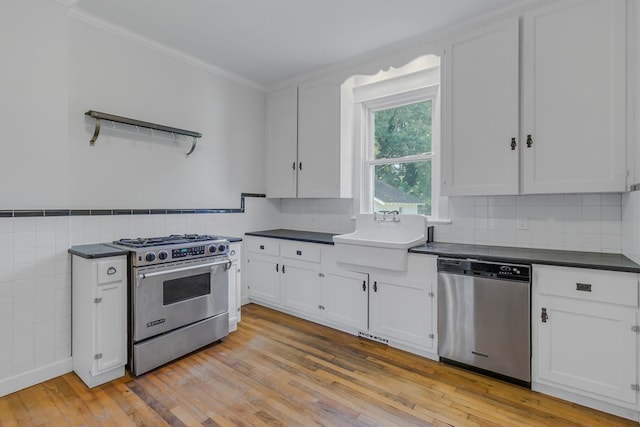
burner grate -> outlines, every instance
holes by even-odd
[[[128,247],[137,248],[151,247],[168,244],[180,244],[205,241],[218,240],[218,236],[194,234],[174,234],[167,236],[144,238],[127,238],[114,241],[113,243]]]

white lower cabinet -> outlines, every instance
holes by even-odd
[[[320,247],[314,244],[267,238],[247,236],[245,242],[247,253],[247,268],[246,273],[249,298],[252,302],[260,303],[275,308],[285,308],[306,318],[317,318],[320,314]]]
[[[125,256],[120,256],[92,259],[73,256],[72,261],[72,346],[73,368],[76,373],[90,388],[123,376],[127,357],[127,312],[127,264]]]
[[[319,262],[312,262],[283,260],[281,267],[281,273],[280,281],[282,294],[281,295],[281,304],[285,307],[294,311],[313,316],[319,316],[321,308],[320,299],[321,295],[320,282],[320,266]]]
[[[363,336],[428,357],[437,358],[435,330],[436,302],[435,296],[437,273],[435,256],[409,254],[409,270],[402,272],[389,272],[384,270],[360,271],[350,271],[342,268],[337,262],[333,246],[247,236],[245,240],[247,253],[247,268],[246,273],[251,301],[353,334]]]
[[[369,329],[374,335],[379,336],[389,337],[397,342],[430,350],[434,350],[434,328],[432,316],[434,300],[433,295],[433,283],[425,277],[421,280],[397,279],[390,277],[371,275],[372,282],[370,290],[369,312],[370,322]]]
[[[251,301],[272,304],[280,304],[280,286],[279,263],[279,257],[252,253],[248,253],[246,273],[248,286],[249,297]]]
[[[637,420],[639,406],[638,377],[638,275],[631,273],[536,265],[533,268],[533,291],[532,330],[533,334],[532,389]]]
[[[231,242],[229,249],[229,254],[232,264],[229,273],[229,291],[228,295],[229,325],[229,331],[231,332],[237,330],[237,324],[241,319],[241,267],[241,242]]]
[[[322,317],[325,324],[356,334],[360,331],[368,330],[368,293],[369,283],[368,274],[335,269],[326,269],[322,281]]]

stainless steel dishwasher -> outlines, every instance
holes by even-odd
[[[438,351],[441,361],[489,374],[529,387],[531,380],[530,302],[531,266],[482,261],[470,259],[438,258]]]

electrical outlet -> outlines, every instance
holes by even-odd
[[[523,230],[527,230],[528,228],[528,217],[520,217],[519,219],[518,217],[518,221],[517,225],[518,229]]]

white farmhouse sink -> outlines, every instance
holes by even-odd
[[[334,236],[333,239],[338,263],[400,271],[407,270],[408,248],[425,243],[427,239],[426,228],[426,216],[414,214],[401,215],[394,215],[388,214],[386,219],[382,219],[382,214],[358,214],[356,218],[356,230],[352,233]]]

